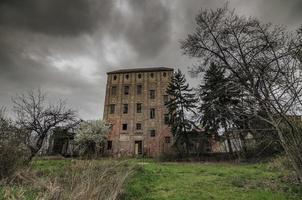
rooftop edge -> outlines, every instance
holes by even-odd
[[[115,70],[113,71],[107,72],[107,74],[123,73],[127,73],[142,72],[148,72],[165,71],[171,71],[175,70],[173,68],[163,67],[150,67],[148,68],[135,68]]]

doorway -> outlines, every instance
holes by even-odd
[[[135,155],[141,155],[142,153],[142,141],[141,140],[139,141],[135,141]]]

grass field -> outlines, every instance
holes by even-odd
[[[267,164],[240,164],[218,163],[162,163],[151,160],[137,160],[136,159],[119,161],[113,160],[89,161],[73,160],[37,160],[33,162],[30,168],[39,181],[45,181],[42,183],[51,183],[50,188],[54,194],[61,191],[62,195],[56,199],[94,199],[94,196],[80,196],[76,198],[67,198],[71,195],[78,195],[83,186],[88,191],[89,195],[94,192],[99,195],[102,191],[108,193],[114,193],[113,189],[120,187],[119,195],[119,199],[126,200],[186,200],[219,199],[267,200],[296,199],[302,199],[302,188],[289,183],[283,180],[284,172],[270,169]],[[50,189],[46,185],[46,189],[44,188],[36,187],[34,183],[23,183],[20,185],[0,186],[0,200],[5,200],[4,196],[8,191],[16,197],[20,196],[27,200],[42,199],[43,192]],[[130,167],[132,171],[128,174]],[[121,187],[118,183],[123,183]],[[126,180],[121,179],[126,177]]]
[[[152,162],[144,165],[143,170],[139,171],[136,175],[129,180],[126,188],[126,192],[123,198],[127,200],[178,200],[225,199],[233,200],[237,199],[250,200],[260,200],[269,199],[273,200],[290,199],[302,199],[301,188],[281,182],[280,178],[281,174],[275,171],[270,171],[266,164],[235,164],[213,163],[158,163]]]

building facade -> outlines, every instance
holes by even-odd
[[[112,124],[112,128],[108,138],[106,149],[106,153],[110,155],[119,156],[127,155],[128,156],[138,155],[157,156],[164,152],[168,152],[172,143],[172,137],[168,123],[169,118],[167,114],[168,111],[164,103],[169,100],[166,94],[166,89],[173,73],[173,68],[158,67],[160,68],[151,68],[129,69],[113,71],[107,73],[107,81],[103,119]]]

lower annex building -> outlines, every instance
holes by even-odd
[[[164,152],[168,152],[172,143],[172,137],[168,123],[169,118],[167,109],[165,103],[169,98],[166,92],[167,87],[173,72],[173,68],[159,67],[154,68],[147,68],[125,69],[108,72],[103,119],[112,124],[112,129],[107,138],[106,153],[110,155],[117,156],[128,155],[126,156],[138,155],[157,156]]]

